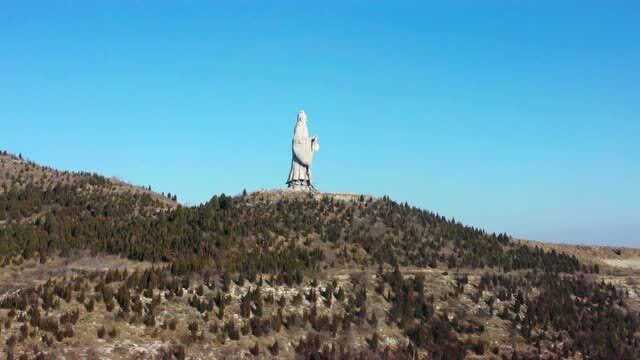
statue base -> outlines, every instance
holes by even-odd
[[[288,183],[288,189],[290,190],[297,191],[318,192],[318,191],[310,182],[306,181],[292,181]]]

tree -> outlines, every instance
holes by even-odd
[[[199,324],[195,321],[191,321],[188,326],[188,329],[191,333],[191,335],[194,339],[196,336],[199,328],[198,325]]]

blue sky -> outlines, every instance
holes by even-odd
[[[385,195],[490,230],[545,241],[640,246],[640,5],[633,1],[455,1],[440,2],[364,1],[201,1],[0,1],[0,147],[57,168],[94,171],[175,194],[188,205],[206,201],[215,193],[282,187],[290,168],[290,140],[297,110],[307,110],[311,133],[318,136],[322,147],[315,160],[314,175],[320,190]]]

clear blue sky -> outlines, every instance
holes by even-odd
[[[309,115],[311,133],[319,136],[321,147],[314,170],[318,187],[325,191],[359,192],[392,197],[483,228],[537,240],[640,246],[640,4],[636,1],[469,1],[416,2],[329,1],[315,2],[285,1],[0,1],[0,147],[57,168],[94,171],[176,194],[188,205],[206,201],[215,193],[282,187],[289,169],[291,136],[297,110],[304,109]]]

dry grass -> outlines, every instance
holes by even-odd
[[[553,250],[575,256],[582,262],[592,264],[599,264],[608,272],[622,275],[626,272],[619,270],[636,270],[640,269],[640,249],[638,248],[578,245],[560,244],[545,243],[539,241],[525,240],[515,240],[532,247],[540,247],[545,250],[549,251]]]
[[[640,270],[640,256],[639,258],[617,259],[603,259],[601,260],[610,266],[624,268],[632,269],[636,270]]]

